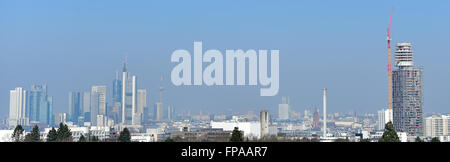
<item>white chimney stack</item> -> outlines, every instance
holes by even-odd
[[[326,133],[327,126],[326,123],[327,123],[326,119],[327,115],[326,111],[327,103],[327,90],[325,87],[323,90],[323,135],[325,138],[327,134]]]

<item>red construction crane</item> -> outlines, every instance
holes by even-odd
[[[387,34],[388,50],[388,102],[389,114],[390,112],[388,121],[392,121],[392,115],[391,117],[392,111],[392,75],[391,58],[391,35],[390,37],[391,32],[392,14],[393,8],[391,8],[390,18],[389,25],[389,26],[387,30]]]

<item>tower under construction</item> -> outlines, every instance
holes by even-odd
[[[396,131],[409,133],[407,135],[414,136],[419,136],[423,135],[424,126],[423,121],[423,69],[414,67],[413,51],[411,47],[411,43],[406,42],[402,42],[397,44],[397,48],[395,52],[395,66],[399,68],[392,72],[393,83],[392,87],[393,89],[393,124]]]

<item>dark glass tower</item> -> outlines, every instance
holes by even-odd
[[[70,121],[75,122],[73,123],[78,123],[78,119],[79,117],[82,113],[82,106],[81,101],[82,101],[81,97],[81,93],[79,92],[70,92],[69,95],[69,117]]]
[[[40,123],[50,125],[54,124],[53,123],[53,114],[52,110],[53,106],[53,102],[52,97],[48,96],[47,93],[47,89],[46,85],[33,85],[31,90],[29,94],[29,102],[28,100],[29,108],[29,118],[31,123]]]

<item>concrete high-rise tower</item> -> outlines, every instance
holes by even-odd
[[[89,122],[90,120],[91,104],[91,94],[88,90],[87,92],[83,92],[82,102],[83,108],[82,113],[83,111],[84,121],[85,121]]]
[[[286,97],[282,97],[282,102],[283,103],[279,104],[278,111],[278,119],[281,120],[289,120],[290,118],[290,107],[288,101]]]
[[[261,132],[261,138],[267,137],[269,134],[269,112],[264,110],[260,112],[260,116]]]
[[[162,98],[162,93],[164,89],[164,87],[162,85],[163,78],[161,75],[160,82],[161,82],[160,85],[160,101],[156,103],[155,102],[154,113],[154,117],[156,121],[162,121],[164,118],[164,114]]]
[[[97,123],[97,117],[98,115],[102,115],[105,116],[106,114],[106,86],[92,86],[91,92],[90,97],[91,95],[90,103],[91,101],[91,113],[90,111],[91,123],[92,125],[96,125]]]
[[[155,121],[162,121],[164,116],[162,115],[164,115],[163,104],[162,102],[157,102],[155,105],[155,112],[154,110],[155,117]]]
[[[10,127],[14,127],[19,124],[24,125],[28,125],[27,108],[27,91],[25,90],[21,87],[18,87],[13,90],[10,90],[10,103],[9,118],[8,122]]]
[[[147,109],[147,90],[145,89],[138,89],[137,94],[137,109],[135,115],[135,121],[134,119],[136,125],[141,124],[141,121],[143,121],[144,115],[144,110]]]
[[[411,47],[411,43],[406,42],[402,42],[397,44],[397,48],[395,52],[395,66],[399,68],[393,71],[393,86],[392,84],[393,92],[393,124],[396,131],[401,132],[405,132],[412,136],[419,136],[423,135],[424,128],[423,121],[423,69],[414,67],[413,52]]]

